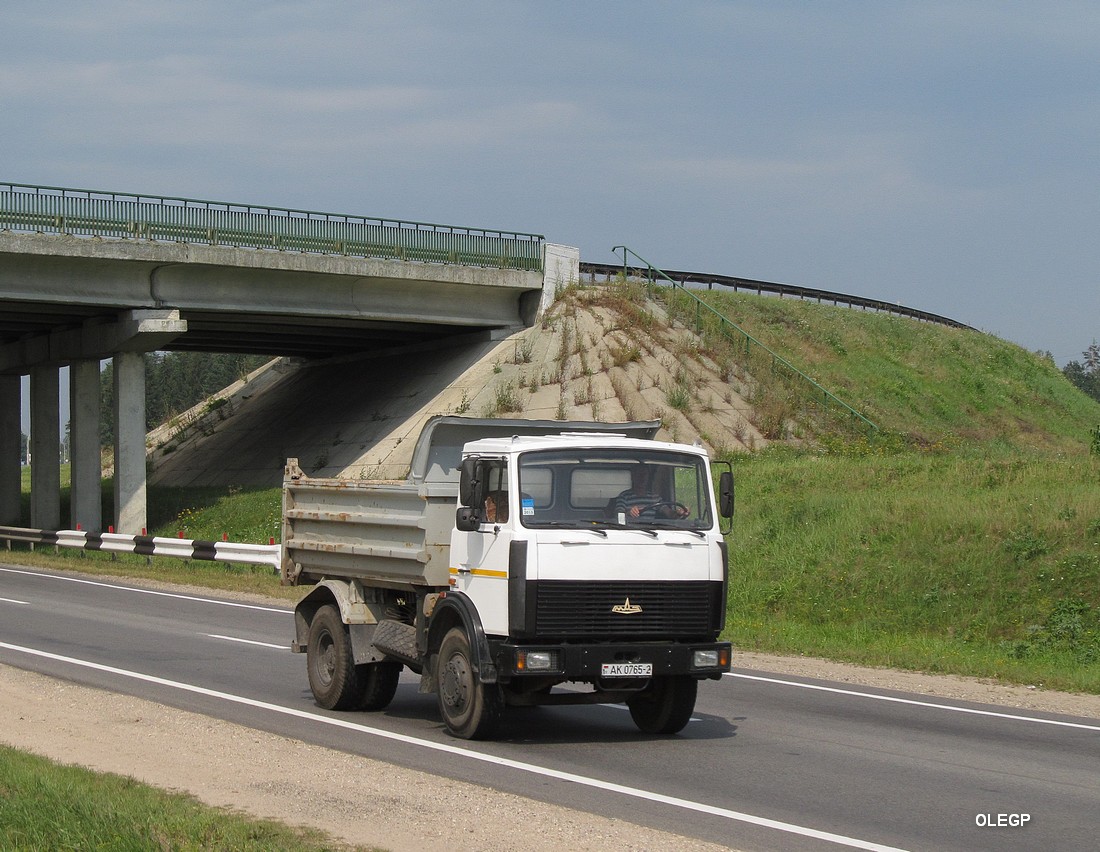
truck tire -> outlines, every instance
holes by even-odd
[[[436,661],[436,678],[439,710],[448,730],[455,736],[465,739],[482,739],[490,737],[497,727],[503,714],[504,703],[499,685],[481,683],[473,666],[469,640],[462,627],[454,627],[444,635]]]
[[[696,702],[698,681],[686,676],[655,677],[647,688],[627,702],[633,721],[642,732],[649,734],[674,734],[683,729],[690,719]]]
[[[396,693],[402,664],[388,661],[363,664],[356,666],[356,675],[363,688],[363,696],[359,709],[366,711],[379,711],[388,706]]]
[[[307,648],[307,670],[310,687],[316,701],[323,708],[333,710],[358,709],[364,702],[364,684],[354,663],[349,633],[341,618],[337,607],[330,604],[319,608],[310,625]]]

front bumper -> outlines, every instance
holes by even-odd
[[[687,675],[701,679],[716,679],[731,669],[732,645],[726,642],[679,642],[518,644],[505,641],[496,644],[492,649],[500,680],[531,676],[558,677],[564,680],[600,681],[602,665],[612,663],[651,664],[653,677]],[[699,657],[711,658],[699,665]]]

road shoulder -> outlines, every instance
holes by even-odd
[[[158,787],[190,793],[207,804],[321,829],[344,843],[407,852],[436,848],[474,852],[559,852],[563,850],[653,850],[657,852],[708,852],[725,848],[611,819],[402,768],[123,695],[94,689],[0,664],[0,716],[7,721],[0,731],[0,742],[59,762],[127,776]]]

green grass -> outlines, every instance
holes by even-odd
[[[208,807],[187,795],[165,792],[121,776],[95,773],[78,767],[59,765],[48,760],[0,746],[0,847],[6,850],[143,850],[152,849],[197,850],[319,850],[345,848],[326,839],[322,832],[292,828],[274,821],[251,819],[226,810]]]
[[[190,539],[219,540],[226,534],[234,541],[261,544],[280,540],[281,488],[247,490],[235,487],[215,488],[151,488],[149,506],[149,518],[154,535],[175,536],[182,532],[184,537]]]
[[[727,636],[741,647],[828,657],[866,664],[988,677],[1067,690],[1100,692],[1100,457],[1084,455],[1073,457],[1006,450],[993,454],[970,447],[942,453],[907,452],[888,456],[849,456],[777,451],[736,458],[738,514],[730,542],[731,574]]]
[[[1089,430],[1100,422],[1100,405],[1072,386],[1050,359],[990,335],[887,315],[806,302],[733,293],[703,293],[699,295],[736,324],[888,432],[901,433],[914,445],[933,445],[947,440],[983,444],[1001,441],[1022,449],[1075,452],[1089,441]]]
[[[881,427],[864,433],[834,412],[824,415],[807,382],[792,377],[758,346],[724,341],[702,311],[706,355],[746,381],[773,434],[793,431],[802,443],[737,458],[739,511],[731,546],[729,638],[747,648],[824,656],[868,664],[981,676],[1100,693],[1100,454],[1100,405],[1073,387],[1050,359],[984,333],[807,302],[734,293],[700,292],[702,298],[758,341]],[[689,297],[659,291],[673,319],[693,326],[698,315]]]

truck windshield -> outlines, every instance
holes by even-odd
[[[521,521],[525,527],[559,527],[574,528],[629,527],[701,530],[713,526],[706,465],[700,457],[689,454],[663,451],[629,452],[622,450],[579,449],[529,452],[519,456],[519,477]]]

